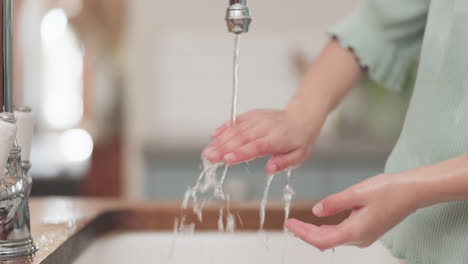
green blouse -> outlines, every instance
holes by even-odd
[[[391,89],[401,89],[412,62],[419,57],[419,67],[415,87],[402,131],[398,141],[386,164],[385,172],[397,172],[441,162],[468,153],[468,0],[365,0],[354,13],[329,30],[343,46],[353,50],[363,66],[368,68],[369,77]],[[440,204],[418,210],[386,234],[381,240],[391,251],[394,256],[405,260],[410,264],[468,264],[468,201],[459,201]]]

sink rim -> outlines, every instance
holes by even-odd
[[[70,263],[81,255],[94,240],[99,238],[104,235],[114,232],[155,231],[173,231],[174,219],[182,215],[180,208],[180,202],[175,203],[159,202],[141,202],[139,203],[127,203],[126,206],[120,206],[110,207],[106,210],[102,210],[83,225],[77,228],[73,234],[54,250],[49,253],[40,263],[53,264]],[[346,218],[349,213],[345,212],[328,218],[317,218],[312,214],[311,209],[315,203],[310,201],[297,201],[293,203],[291,210],[291,216],[316,225],[331,224],[337,224]],[[231,212],[239,212],[244,224],[235,229],[241,231],[253,231],[258,230],[259,224],[259,210],[257,202],[248,202],[246,203],[233,203],[231,206]],[[217,231],[217,225],[219,204],[214,203],[204,209],[204,220],[201,224],[196,221],[196,216],[188,209],[187,216],[187,223],[196,222],[196,231]],[[266,215],[265,230],[270,231],[283,229],[284,208],[282,202],[271,202],[266,210]]]

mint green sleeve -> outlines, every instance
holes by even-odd
[[[389,89],[401,90],[412,62],[419,54],[424,33],[430,0],[365,0],[353,13],[329,29],[328,33],[336,37],[342,46],[353,50],[361,65],[367,69],[369,77]]]

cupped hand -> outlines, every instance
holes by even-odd
[[[319,217],[325,217],[333,215],[346,210],[351,210],[350,216],[340,224],[336,225],[328,225],[318,226],[311,224],[305,223],[295,219],[291,219],[286,222],[286,227],[294,233],[301,239],[321,250],[325,250],[342,245],[353,245],[359,247],[368,247],[419,207],[418,196],[412,189],[405,178],[397,174],[382,174],[369,179],[351,187],[339,193],[329,196],[314,206],[313,213]]]
[[[251,160],[262,156],[269,155],[273,156],[267,164],[266,169],[268,174],[274,174],[288,168],[300,165],[307,157],[310,151],[311,144],[319,132],[323,121],[319,119],[316,121],[306,118],[306,114],[298,111],[288,110],[255,110],[238,116],[236,126],[231,126],[230,122],[225,123],[214,131],[212,135],[212,141],[203,152],[203,156],[211,162],[224,162],[230,165],[233,165]]]

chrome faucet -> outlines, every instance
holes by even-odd
[[[228,7],[225,21],[226,20],[228,31],[236,34],[247,33],[249,29],[252,19],[250,10],[247,4],[247,0],[230,0],[229,2],[230,6]]]
[[[32,240],[30,225],[29,198],[29,194],[31,186],[31,179],[27,173],[29,163],[22,163],[21,154],[21,148],[13,135],[13,144],[7,160],[5,169],[0,171],[0,261],[17,257],[32,255],[37,250]],[[14,132],[16,132],[16,120],[14,115],[13,96],[13,4],[14,0],[2,0],[3,14],[3,98],[4,112],[0,114],[0,121],[14,126]]]

